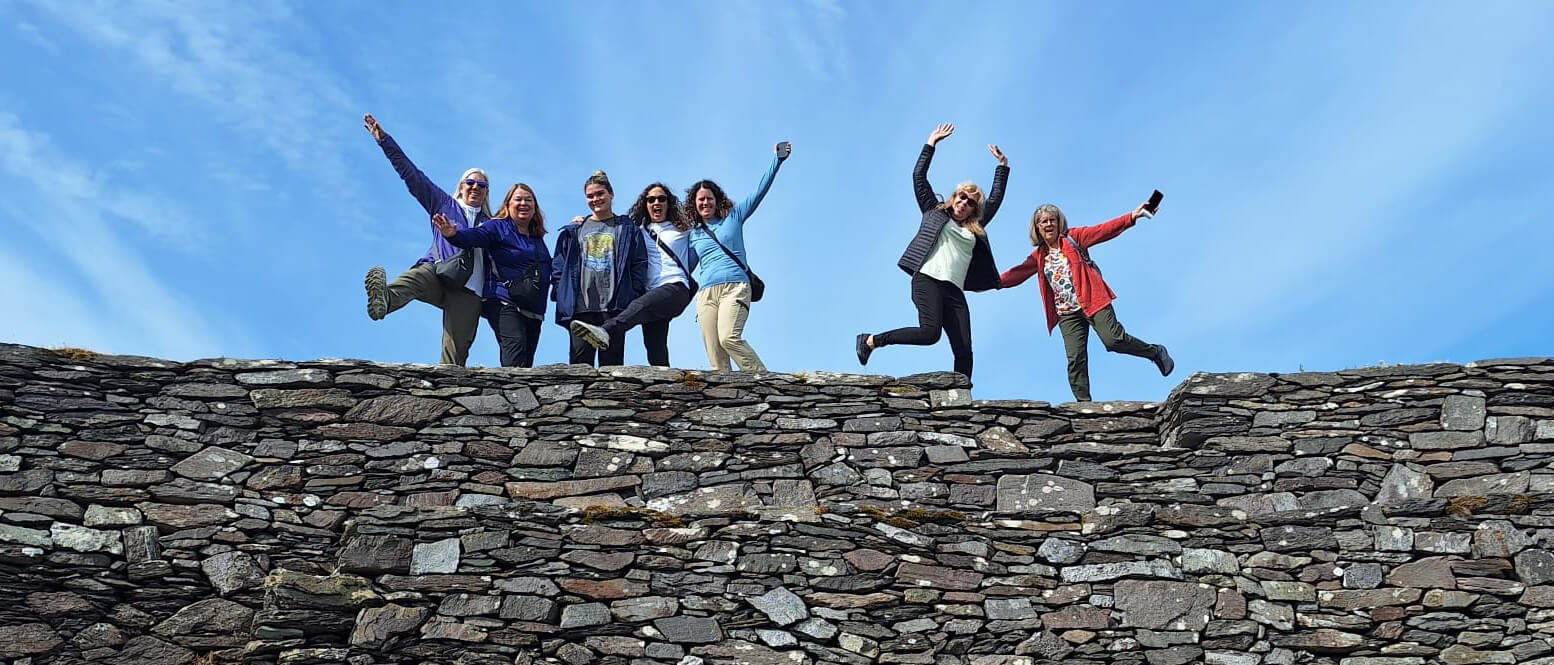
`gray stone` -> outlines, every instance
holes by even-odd
[[[0,658],[18,658],[49,653],[63,643],[63,639],[47,623],[24,623],[18,624],[0,625]]]
[[[347,540],[337,556],[340,570],[346,572],[369,572],[408,573],[413,555],[413,543],[407,538],[389,535],[358,535]]]
[[[431,607],[410,607],[392,604],[379,607],[370,607],[362,609],[358,615],[349,639],[353,646],[375,649],[384,647],[394,636],[413,633],[431,613]]]
[[[998,512],[1069,512],[1082,513],[1096,508],[1094,488],[1087,483],[1045,474],[1029,475],[1005,475],[999,478],[997,508]]]
[[[1409,436],[1409,444],[1412,449],[1425,451],[1434,450],[1454,450],[1470,448],[1479,448],[1485,445],[1483,431],[1475,430],[1473,431],[1447,431],[1414,433]]]
[[[1104,581],[1128,577],[1145,577],[1175,579],[1181,579],[1181,572],[1166,562],[1155,560],[1145,560],[1063,567],[1060,572],[1061,579],[1065,583]]]
[[[1196,574],[1211,573],[1229,574],[1233,575],[1241,572],[1236,557],[1233,553],[1218,550],[1195,548],[1187,548],[1182,550],[1180,564],[1183,572]]]
[[[1293,607],[1284,603],[1276,603],[1258,599],[1254,599],[1248,603],[1249,618],[1253,621],[1269,626],[1282,631],[1294,630],[1295,612]]]
[[[1416,532],[1414,540],[1415,549],[1422,551],[1449,554],[1468,554],[1471,549],[1472,534],[1464,532]]]
[[[1523,494],[1527,492],[1531,478],[1530,472],[1523,471],[1479,477],[1451,480],[1435,490],[1435,497],[1472,496],[1480,496],[1490,494]]]
[[[106,552],[114,554],[123,554],[124,548],[119,532],[94,529],[57,522],[51,525],[49,533],[54,546],[82,552]]]
[[[1209,585],[1185,582],[1123,580],[1114,584],[1115,606],[1122,614],[1122,625],[1153,629],[1182,630],[1202,630],[1207,624],[1216,600],[1216,591]]]
[[[419,427],[434,421],[453,407],[452,403],[442,400],[408,395],[394,394],[374,398],[363,401],[351,408],[344,416],[346,420],[358,422],[367,422],[392,426]]]
[[[1393,464],[1384,478],[1374,501],[1379,504],[1388,504],[1411,500],[1431,498],[1435,484],[1429,475],[1404,464]]]
[[[252,556],[245,552],[233,551],[211,556],[201,562],[201,569],[211,584],[219,594],[225,596],[239,590],[259,588],[263,584],[264,573]]]
[[[1528,585],[1538,585],[1554,582],[1554,553],[1541,549],[1530,549],[1516,554],[1514,558],[1516,578]]]
[[[506,415],[512,412],[512,404],[504,397],[500,395],[479,395],[477,396],[465,396],[453,397],[454,401],[472,414],[479,415]]]
[[[253,462],[254,458],[246,454],[214,446],[203,449],[171,467],[172,471],[188,478],[199,480],[219,480]]]
[[[535,596],[514,595],[503,597],[498,613],[501,618],[532,622],[549,623],[554,621],[556,604],[552,600]]]
[[[582,603],[567,606],[563,608],[559,626],[564,629],[578,628],[608,624],[612,618],[608,607],[601,603]]]
[[[330,376],[326,371],[317,369],[294,369],[243,373],[237,374],[233,378],[241,385],[255,385],[276,386],[285,385],[328,384],[331,380]]]
[[[1492,444],[1503,445],[1513,445],[1533,441],[1536,436],[1536,425],[1532,419],[1524,416],[1495,416],[1488,418],[1485,431],[1487,441]]]
[[[1481,430],[1485,426],[1486,414],[1486,403],[1484,398],[1464,395],[1448,395],[1442,403],[1440,423],[1443,428],[1448,430],[1469,431]]]
[[[1156,555],[1171,555],[1181,553],[1182,549],[1180,545],[1174,541],[1163,537],[1143,534],[1126,534],[1091,542],[1088,548],[1093,551],[1102,551],[1117,552],[1147,556]]]
[[[1473,534],[1472,555],[1477,558],[1509,558],[1532,544],[1533,540],[1509,521],[1501,520],[1486,520],[1478,525]]]
[[[741,514],[760,508],[763,504],[748,483],[732,483],[711,487],[703,487],[691,492],[652,499],[648,501],[648,508],[676,515],[704,516]]]
[[[445,596],[437,609],[439,615],[460,617],[490,615],[496,615],[503,599],[498,596],[457,593]]]
[[[1372,589],[1378,587],[1383,579],[1384,570],[1380,563],[1355,563],[1343,570],[1342,583],[1345,589]]]
[[[248,639],[255,611],[243,605],[223,599],[208,599],[197,601],[184,607],[151,629],[152,633],[189,647],[241,647]]]
[[[459,567],[461,551],[461,542],[459,538],[449,538],[428,543],[416,543],[413,548],[409,572],[413,575],[437,573],[456,573]]]
[[[610,610],[615,617],[622,621],[631,622],[640,622],[669,617],[679,611],[679,603],[675,598],[660,596],[645,596],[616,600],[610,604]]]
[[[780,626],[787,626],[802,620],[809,618],[809,611],[803,600],[784,587],[778,586],[764,594],[746,599],[750,604],[765,615],[774,623]]]
[[[771,408],[769,404],[760,403],[752,405],[735,407],[707,407],[686,412],[683,416],[695,424],[722,427],[744,424],[748,421],[753,420]]]
[[[985,616],[990,620],[998,621],[1002,620],[1017,621],[1037,617],[1037,613],[1028,598],[992,598],[983,602]]]
[[[663,636],[665,640],[676,643],[703,644],[718,642],[723,640],[724,634],[716,619],[709,617],[686,616],[682,615],[654,620],[653,625]]]
[[[1082,558],[1086,549],[1082,542],[1050,537],[1043,540],[1036,553],[1046,561],[1057,564],[1068,564],[1077,562]]]

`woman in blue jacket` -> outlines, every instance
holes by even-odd
[[[691,221],[690,243],[699,260],[696,276],[700,289],[697,295],[697,318],[712,369],[722,371],[731,370],[730,358],[744,371],[766,371],[766,366],[742,335],[754,297],[743,235],[744,223],[760,204],[770,187],[781,164],[791,154],[791,143],[781,142],[774,147],[775,156],[754,192],[744,201],[735,205],[716,182],[705,180],[695,183],[686,193],[685,216]]]
[[[613,213],[613,189],[605,172],[597,171],[585,181],[584,192],[591,213],[581,221],[568,224],[558,232],[553,260],[552,283],[552,300],[556,302],[556,323],[567,329],[574,320],[599,325],[618,315],[648,289],[648,260],[642,232],[627,216]],[[622,365],[624,360],[623,336],[616,336],[601,350],[579,337],[571,337],[570,362],[594,365],[596,353],[599,366]]]
[[[365,279],[369,318],[379,320],[415,299],[443,309],[442,364],[464,365],[477,330],[486,273],[484,252],[476,249],[464,255],[434,229],[432,247],[413,266],[390,283],[382,266],[370,268]],[[372,116],[364,115],[365,127],[376,141],[413,196],[428,214],[443,214],[459,229],[478,227],[491,217],[487,199],[489,180],[485,172],[477,168],[467,169],[461,177],[454,196],[450,196],[417,168]],[[467,275],[455,265],[468,267]]]
[[[439,232],[450,244],[463,249],[478,248],[485,250],[490,264],[483,295],[483,313],[498,341],[502,367],[532,367],[548,298],[552,257],[543,239],[545,233],[544,216],[531,187],[522,182],[512,186],[504,198],[504,204],[495,217],[479,227],[460,230],[440,212],[432,219]]]

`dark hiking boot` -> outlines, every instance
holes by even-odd
[[[868,345],[869,334],[860,334],[856,336],[855,349],[860,364],[866,366],[869,358],[872,353],[873,348]]]
[[[1168,376],[1174,371],[1175,363],[1164,346],[1156,344],[1154,347],[1156,352],[1153,361],[1163,376]]]
[[[382,267],[373,267],[367,273],[365,279],[365,288],[367,295],[367,312],[371,320],[381,320],[386,316],[388,309],[388,298],[386,274]]]

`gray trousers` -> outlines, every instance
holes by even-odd
[[[1128,334],[1118,321],[1112,306],[1109,305],[1088,319],[1081,311],[1062,316],[1057,323],[1064,341],[1068,364],[1067,368],[1070,386],[1077,401],[1091,401],[1088,371],[1088,331],[1092,326],[1108,351],[1152,359],[1157,355],[1156,347]]]
[[[388,312],[396,311],[415,299],[439,308],[443,311],[443,331],[440,363],[464,366],[475,337],[481,312],[481,297],[464,287],[449,287],[438,277],[432,264],[422,263],[411,268],[388,284]]]

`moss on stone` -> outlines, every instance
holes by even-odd
[[[660,527],[683,527],[684,523],[682,519],[675,515],[647,508],[596,505],[586,507],[583,511],[582,522],[586,524],[593,524],[598,522],[619,520],[644,522]]]
[[[104,354],[89,350],[73,347],[59,347],[57,348],[48,349],[49,352],[62,358],[77,362],[84,362],[93,361],[103,356]]]
[[[1445,512],[1453,517],[1466,518],[1472,516],[1475,512],[1488,504],[1488,499],[1483,496],[1465,496],[1454,497],[1447,502]]]
[[[948,510],[937,510],[922,508],[911,508],[893,511],[887,511],[879,507],[868,505],[859,506],[859,511],[883,523],[900,528],[910,529],[926,523],[943,524],[957,524],[965,522],[967,518],[963,512]]]
[[[700,390],[706,387],[707,383],[704,381],[699,373],[690,371],[684,371],[674,380],[679,384],[692,389]]]

